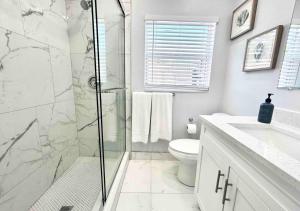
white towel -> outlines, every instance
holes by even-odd
[[[172,139],[172,113],[173,95],[170,93],[153,93],[152,96],[152,104],[151,125],[151,129],[150,136],[151,142],[156,142],[161,139],[164,140],[171,141]]]
[[[148,143],[149,135],[150,122],[151,110],[151,101],[152,95],[151,93],[139,92],[134,92],[132,102],[133,100],[132,107],[132,142],[139,142]]]

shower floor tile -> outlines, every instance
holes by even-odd
[[[129,163],[116,211],[169,211],[200,211],[193,193],[193,188],[184,185],[177,180],[176,174],[178,166],[178,161],[154,160],[131,160]]]
[[[64,206],[73,206],[72,211],[91,211],[98,196],[101,191],[101,181],[100,166],[100,162],[98,157],[79,157],[69,169],[57,180],[31,208],[30,211],[58,211]]]

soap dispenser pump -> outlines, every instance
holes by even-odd
[[[270,93],[269,92],[268,97],[265,101],[265,103],[262,103],[260,106],[260,108],[258,117],[258,121],[262,123],[266,123],[269,124],[271,123],[274,109],[274,105],[270,102],[272,101],[271,96],[274,95]]]

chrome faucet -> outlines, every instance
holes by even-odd
[[[91,8],[92,4],[92,0],[81,0],[80,4],[81,6],[84,10],[89,10],[87,9]]]

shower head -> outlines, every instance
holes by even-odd
[[[92,1],[90,0],[81,0],[80,4],[81,6],[84,10],[88,10],[92,5]]]

